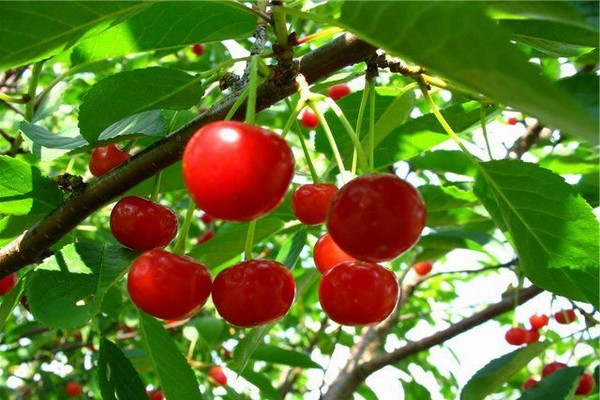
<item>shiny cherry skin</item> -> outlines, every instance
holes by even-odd
[[[526,331],[525,342],[525,344],[529,344],[534,343],[539,341],[540,337],[539,331],[535,329],[531,329]]]
[[[594,378],[593,378],[590,374],[584,373],[580,379],[578,386],[575,393],[577,395],[587,396],[587,395],[591,394],[595,386]]]
[[[313,129],[317,127],[319,125],[319,121],[318,118],[314,112],[308,109],[305,109],[302,114],[301,118],[301,122],[303,126],[309,129]]]
[[[407,250],[417,241],[425,225],[426,210],[422,199],[416,188],[393,174],[365,174],[354,179],[341,188],[334,197],[330,206],[327,222],[327,230],[334,240],[344,251],[360,260],[372,262],[379,262],[393,259]]]
[[[531,389],[534,386],[539,383],[539,381],[533,378],[529,378],[528,380],[523,383],[522,388],[523,391]]]
[[[327,216],[327,212],[333,196],[337,193],[338,189],[335,185],[328,183],[319,183],[315,184],[306,184],[300,186],[293,192],[291,200],[292,209],[295,215],[300,221],[306,225],[317,225],[325,222]]]
[[[197,238],[197,245],[199,245],[206,242],[210,240],[215,236],[215,232],[212,230],[208,229],[201,235]]]
[[[215,218],[231,221],[249,221],[270,212],[282,202],[294,174],[294,159],[291,149],[283,138],[268,130],[256,126],[233,121],[218,121],[206,125],[198,130],[187,143],[183,156],[183,174],[185,183],[190,194],[200,208]]]
[[[68,382],[65,388],[66,395],[70,397],[79,396],[83,394],[83,390],[79,383],[75,382]]]
[[[532,315],[529,319],[530,324],[532,329],[538,330],[546,326],[549,320],[548,316],[544,315],[545,314],[540,315],[534,314],[536,315]]]
[[[285,315],[290,308],[294,299],[296,287],[294,279],[291,273],[285,266],[278,262],[270,260],[249,260],[237,264],[221,271],[214,280],[212,298],[215,306],[221,317],[231,324],[240,327],[253,327],[276,321]]]
[[[509,344],[517,346],[524,344],[526,340],[527,332],[525,329],[518,327],[513,327],[508,330],[505,335],[505,339]]]
[[[227,378],[223,371],[222,367],[220,366],[214,366],[209,369],[209,375],[212,380],[213,380],[215,385],[218,386],[226,386],[227,384]]]
[[[328,88],[328,94],[331,99],[335,101],[336,101],[350,94],[352,92],[351,91],[348,85],[344,83],[336,85],[335,85]]]
[[[162,391],[158,390],[157,391],[149,392],[147,392],[148,398],[150,400],[164,400],[164,396]]]
[[[192,47],[192,51],[195,55],[199,56],[203,55],[203,54],[205,50],[205,46],[201,44],[194,44]]]
[[[182,320],[188,318],[196,313],[204,306],[211,292],[211,277],[206,267],[189,257],[178,255],[163,250],[155,249],[144,252],[133,263],[128,274],[127,287],[131,299],[138,308],[150,315],[165,320]]]
[[[396,278],[392,271],[378,264],[359,261],[339,263],[325,273],[321,279],[318,291],[320,304],[326,314],[334,321],[343,325],[369,325],[379,323],[389,316],[396,306],[399,290]]]
[[[129,159],[130,154],[120,149],[114,144],[109,144],[108,146],[97,148],[93,151],[90,159],[89,168],[92,174],[97,177],[103,175]]]
[[[16,273],[11,273],[11,274],[1,279],[0,280],[0,296],[4,295],[11,291],[16,285],[18,281],[18,277]]]
[[[431,272],[433,266],[433,262],[431,261],[424,261],[416,263],[412,266],[417,275],[421,276],[425,276]]]
[[[343,251],[333,240],[329,234],[322,235],[314,246],[313,256],[317,269],[323,274],[338,264],[350,261],[356,261],[356,259]]]
[[[147,250],[160,247],[165,247],[173,240],[177,233],[178,223],[176,215],[168,208],[149,200],[134,196],[130,196],[122,199],[114,206],[110,216],[110,225],[113,236],[122,244],[127,247],[134,250]]]
[[[554,315],[554,319],[560,324],[569,324],[577,320],[577,317],[574,310],[572,309],[566,309],[568,310],[563,310],[555,313]]]
[[[542,369],[542,376],[544,377],[553,373],[558,370],[565,368],[567,368],[567,365],[563,363],[557,362],[552,362],[548,364]]]

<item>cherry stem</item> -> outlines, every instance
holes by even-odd
[[[518,283],[515,289],[514,294],[514,306],[512,326],[517,328],[518,324],[516,316],[516,310],[519,304],[519,294],[522,289],[524,281],[524,277],[517,265],[517,275]]]
[[[224,119],[224,121],[228,121],[231,120],[234,115],[239,108],[246,100],[248,96],[249,91],[247,86],[239,95],[238,97],[227,114]]]
[[[375,115],[376,107],[375,84],[374,80],[367,80],[367,86],[369,89],[370,113],[369,118],[369,129],[368,133],[369,149],[369,163],[371,170],[375,170],[375,161],[374,157],[375,149]]]
[[[338,27],[330,27],[332,28],[328,28],[316,33],[299,38],[298,37],[297,43],[298,45],[303,44],[316,39],[331,36],[337,33],[342,32],[342,29]]]
[[[155,181],[154,179],[153,187],[150,198],[151,201],[156,202],[160,189],[162,175],[162,171],[159,171],[155,176]]]
[[[27,103],[31,100],[27,95],[23,95],[19,98],[16,98],[9,95],[3,92],[0,92],[0,100],[11,103],[21,104],[25,104]]]
[[[480,119],[482,131],[484,138],[488,155],[490,160],[494,160],[493,159],[489,142],[488,137],[486,119],[485,105],[482,102],[480,110]]]
[[[256,219],[249,222],[248,228],[245,247],[245,260],[251,260],[252,258],[252,252],[254,241],[254,237],[257,220],[258,219]]]
[[[258,82],[258,55],[251,56],[250,65],[250,77],[248,85],[248,98],[246,108],[246,113],[245,122],[249,124],[254,124],[256,111],[256,102]]]
[[[28,88],[27,95],[29,99],[25,106],[25,112],[24,117],[26,121],[31,122],[33,119],[35,112],[35,104],[36,92],[38,85],[39,78],[42,70],[43,65],[45,60],[33,64],[33,66]],[[20,147],[23,141],[22,132],[19,130],[12,143],[8,152],[10,154],[15,154]]]
[[[196,207],[196,205],[192,199],[190,199],[188,207],[183,224],[182,226],[173,251],[176,254],[184,254],[186,246],[187,238]]]
[[[288,32],[287,25],[286,16],[285,12],[280,9],[280,6],[272,6],[272,11],[274,30],[277,40],[278,44],[285,50],[289,47],[288,38]]]
[[[124,146],[122,148],[123,151],[129,153],[136,143],[137,139],[132,139]]]
[[[360,139],[362,128],[362,123],[364,114],[369,96],[369,90],[370,88],[368,84],[366,84],[362,92],[361,100],[359,108],[356,126],[355,131],[356,129],[356,134]],[[357,157],[358,155],[356,149],[354,149],[352,163],[352,169],[353,175],[356,171]]]
[[[291,127],[295,121],[297,124],[297,117],[305,105],[303,101],[299,101],[295,108],[292,108],[290,103],[288,99],[286,97],[286,102],[291,112],[291,113],[282,131],[281,137],[285,138],[291,129]]]
[[[292,121],[295,122],[296,128],[301,146],[303,151],[304,156],[312,177],[313,183],[319,183],[320,181],[317,173],[311,158],[299,123],[296,117],[294,117]],[[292,110],[292,106],[289,97],[285,99],[287,105],[290,110]],[[285,129],[281,136],[285,137],[286,132]],[[295,111],[293,109],[292,113]]]

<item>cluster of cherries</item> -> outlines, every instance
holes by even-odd
[[[592,393],[595,386],[594,378],[589,373],[584,373],[581,377],[575,392],[575,395],[586,396]],[[569,367],[566,364],[558,362],[552,362],[543,367],[541,374],[543,378],[561,369]],[[530,389],[536,385],[540,382],[538,379],[530,378],[522,385],[522,389],[525,391]]]
[[[522,327],[513,327],[508,330],[505,335],[505,339],[509,344],[517,346],[525,344],[530,344],[539,341],[540,335],[539,333],[540,329],[547,325],[549,321],[549,316],[543,315],[534,315],[529,318],[531,328],[528,330]],[[573,322],[577,319],[574,309],[560,310],[554,314],[554,318],[558,324],[569,324]]]

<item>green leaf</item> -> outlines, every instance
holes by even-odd
[[[277,256],[276,261],[283,263],[287,268],[292,269],[296,263],[306,243],[307,237],[307,233],[305,228],[301,229],[283,243]]]
[[[281,397],[271,381],[265,374],[259,373],[248,369],[244,371],[239,375],[255,386],[260,390],[261,395],[260,399],[275,400],[281,400]]]
[[[476,251],[484,252],[482,244],[477,242],[475,238],[469,237],[468,232],[464,232],[462,237],[455,234],[451,234],[443,232],[431,233],[420,238],[417,245],[423,249],[423,252],[419,254],[417,261],[430,260],[435,260],[456,249],[466,249]]]
[[[535,66],[510,42],[508,33],[485,15],[484,4],[466,1],[438,2],[404,1],[400,4],[394,1],[363,2],[357,1],[344,2],[338,23],[367,41],[392,53],[406,57],[428,69],[444,76],[454,82],[540,119],[543,123],[580,136],[594,143],[598,141],[598,125],[578,101],[543,76]],[[456,29],[456,23],[461,20],[460,29]]]
[[[22,215],[14,216],[13,214],[0,219],[0,246],[4,246],[12,241],[24,232],[28,228],[32,226],[42,218],[46,213],[39,213],[41,214]]]
[[[226,325],[224,321],[220,319],[214,317],[206,316],[208,317],[196,318],[192,321],[194,326],[197,330],[199,334],[199,339],[207,348],[211,348],[215,344],[217,343],[219,339],[226,330]]]
[[[72,61],[78,63],[87,62],[139,52],[171,48],[190,44],[249,37],[256,26],[256,18],[249,13],[230,6],[224,1],[202,1],[198,2],[159,2],[126,20],[123,24],[114,27],[93,38],[82,43],[73,50]]]
[[[559,85],[577,99],[585,106],[588,112],[596,121],[600,121],[600,101],[599,99],[600,95],[598,90],[596,90],[599,84],[599,77],[593,73],[580,73],[569,77],[564,78],[558,81]]]
[[[31,165],[8,156],[0,156],[0,213],[12,215],[37,215],[41,216],[46,214],[62,201],[63,195],[54,181],[42,176],[39,169]]]
[[[154,365],[154,369],[158,376],[164,393],[166,398],[179,399],[200,400],[202,399],[194,373],[177,347],[161,323],[149,316],[140,312],[140,329],[144,343],[148,353],[152,359]]]
[[[599,296],[598,262],[599,246],[598,223],[591,208],[579,194],[559,176],[534,164],[513,160],[504,160],[480,163],[480,173],[476,180],[474,190],[498,226],[508,231],[518,254],[522,270],[526,277],[538,286],[557,294],[576,300],[598,304]]]
[[[28,302],[32,313],[38,321],[51,328],[68,329],[84,325],[99,311],[104,296],[112,284],[123,277],[134,257],[134,253],[121,247],[81,242],[65,246],[62,250],[46,260],[33,271],[27,282],[27,290]]]
[[[47,58],[80,42],[102,31],[119,22],[124,18],[148,6],[152,3],[140,2],[90,2],[84,1],[56,2],[38,2],[4,1],[0,3],[0,15],[2,15],[2,26],[0,30],[0,71]]]
[[[0,331],[3,331],[5,325],[7,320],[10,316],[13,310],[20,300],[21,299],[24,287],[22,279],[20,279],[15,287],[9,292],[2,297],[2,302],[0,306]]]
[[[98,362],[98,369],[99,385],[103,400],[115,400],[119,399],[138,400],[147,400],[147,397],[144,385],[138,374],[129,360],[115,344],[108,340],[103,338],[101,341]]]
[[[523,392],[523,394],[520,398],[520,400],[560,400],[572,398],[577,388],[580,378],[583,373],[584,369],[583,367],[571,367],[561,369],[543,378],[540,382],[530,389]]]
[[[555,21],[585,28],[597,28],[597,22],[592,21],[594,12],[591,15],[584,7],[580,7],[577,3],[596,3],[592,1],[588,2],[552,1],[490,1],[485,4],[490,9],[502,13],[509,14],[508,18],[514,18],[514,16],[520,16],[538,20]],[[498,18],[504,18],[508,15],[499,14]],[[597,3],[595,7],[595,13],[597,18]]]
[[[477,172],[477,168],[473,164],[461,151],[441,150],[443,151],[431,151],[423,153],[416,157],[411,158],[410,163],[413,169],[429,170],[441,174],[448,172],[468,176],[475,176]]]
[[[321,366],[312,360],[310,355],[291,350],[284,349],[277,346],[264,344],[257,347],[251,356],[252,359],[261,361],[265,361],[269,363],[281,364],[295,367],[306,368],[321,368]]]
[[[370,387],[365,384],[362,384],[356,391],[356,393],[363,397],[366,400],[377,400],[379,399],[376,394]]]
[[[431,393],[423,386],[414,380],[407,382],[402,380],[402,385],[405,393],[405,397],[414,400],[431,400]]]
[[[79,126],[82,136],[90,143],[96,142],[103,131],[113,124],[123,119],[145,111],[161,109],[183,110],[198,104],[203,93],[199,78],[178,70],[161,67],[151,67],[143,69],[122,72],[104,79],[95,84],[84,96],[79,113]]]
[[[460,400],[482,400],[488,395],[495,391],[513,375],[522,369],[534,358],[543,352],[549,345],[549,343],[543,342],[538,342],[516,350],[492,361],[477,372],[466,384],[461,393]]]
[[[233,355],[233,361],[231,365],[231,368],[239,373],[243,372],[251,356],[259,345],[263,342],[263,340],[266,335],[274,325],[274,323],[270,323],[247,331],[247,333],[239,342],[235,348]]]

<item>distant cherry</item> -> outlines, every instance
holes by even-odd
[[[162,391],[158,390],[157,391],[149,392],[147,392],[148,398],[150,400],[164,400],[164,396]]]
[[[539,383],[539,381],[533,378],[529,378],[526,382],[524,382],[522,386],[522,390],[528,390],[532,388],[534,386]]]
[[[327,222],[328,232],[341,249],[360,260],[375,262],[390,260],[398,256],[410,248],[418,239],[425,225],[426,213],[425,206],[419,193],[412,185],[394,175],[378,173],[363,175],[354,179],[342,187],[333,198],[329,211]]]
[[[96,148],[92,153],[89,165],[89,169],[94,176],[98,177],[108,172],[124,162],[131,156],[128,153],[120,149],[114,144],[109,144],[108,146]]]
[[[581,395],[586,396],[592,393],[593,389],[594,389],[595,385],[594,379],[590,374],[584,373],[580,379],[578,386],[575,393],[577,395]]]
[[[313,256],[317,269],[323,274],[338,264],[349,261],[356,261],[356,259],[343,251],[333,240],[329,234],[322,235],[314,246]]]
[[[11,273],[11,274],[1,279],[0,280],[0,296],[4,295],[11,291],[16,285],[18,281],[18,277],[16,273]]]
[[[513,327],[508,330],[505,335],[505,338],[508,343],[512,345],[519,346],[525,343],[527,333],[525,329],[518,327]]]
[[[215,237],[215,232],[212,230],[208,229],[201,235],[197,238],[197,245],[199,245],[206,242],[210,240]]]
[[[209,371],[209,375],[217,386],[223,386],[227,385],[227,378],[223,371],[223,370],[221,366],[212,366]]]
[[[328,94],[331,99],[335,101],[336,101],[350,94],[352,92],[351,91],[348,85],[344,83],[336,85],[335,85],[328,88]]]
[[[529,318],[530,324],[532,329],[538,330],[547,325],[547,324],[549,320],[548,316],[541,314],[543,315],[539,315],[535,314],[537,315],[533,315]]]
[[[511,125],[516,125],[518,122],[519,121],[515,118],[509,118],[507,121],[508,124]]]
[[[131,196],[121,199],[114,207],[110,216],[110,225],[112,233],[117,240],[125,246],[134,250],[147,250],[159,247],[165,247],[173,240],[177,233],[178,221],[176,216],[170,209],[159,204],[136,196]]]
[[[525,342],[525,344],[529,344],[534,343],[539,341],[540,337],[538,330],[532,329],[526,331]]]
[[[325,273],[321,279],[319,287],[319,301],[325,313],[334,321],[343,325],[367,325],[379,323],[389,316],[396,306],[399,290],[396,278],[392,271],[378,264],[359,261],[345,262],[337,265]]]
[[[68,382],[65,388],[66,394],[66,395],[70,397],[79,396],[83,394],[83,390],[79,383],[75,382]]]
[[[543,367],[542,372],[542,376],[544,377],[549,375],[555,372],[556,371],[567,367],[567,365],[563,363],[557,362],[552,362]]]
[[[413,268],[416,273],[420,276],[424,276],[430,273],[432,269],[433,265],[433,261],[421,261],[423,262],[418,262],[413,265]]]
[[[231,324],[240,327],[253,327],[275,321],[284,316],[290,308],[294,299],[296,287],[294,279],[290,271],[281,263],[271,260],[249,260],[237,264],[221,271],[214,280],[212,298],[215,306],[221,317]]]
[[[195,55],[200,56],[204,53],[205,49],[205,46],[201,44],[194,44],[192,47],[192,51]]]
[[[307,225],[317,225],[325,222],[327,216],[327,212],[333,196],[337,193],[338,189],[335,185],[328,183],[317,183],[315,184],[307,184],[299,186],[293,193],[291,200],[292,209],[298,220]]]
[[[569,324],[577,320],[577,317],[574,310],[572,309],[566,309],[568,310],[563,310],[555,313],[554,315],[554,319],[560,324]]]
[[[316,128],[319,124],[319,122],[318,118],[314,112],[308,109],[305,109],[302,114],[301,118],[301,122],[303,126],[307,128],[312,129]]]
[[[200,218],[202,222],[206,225],[207,225],[211,224],[214,220],[214,218],[208,214],[204,213],[203,214]]]
[[[130,297],[137,307],[148,314],[161,319],[181,320],[190,317],[199,311],[207,301],[211,291],[211,277],[206,267],[189,257],[170,253],[166,251],[157,249],[144,252],[134,261],[128,275],[127,286]]]

